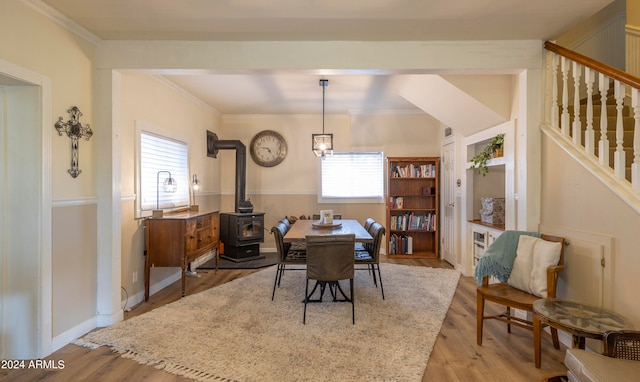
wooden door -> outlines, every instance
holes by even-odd
[[[456,185],[455,174],[455,139],[451,139],[449,143],[443,144],[441,169],[442,177],[441,176],[442,184],[442,208],[441,208],[443,219],[442,219],[440,240],[442,245],[442,258],[446,261],[453,265],[457,264],[455,249],[455,189]]]

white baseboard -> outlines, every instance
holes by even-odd
[[[160,281],[150,285],[149,291],[149,295],[151,296],[168,286],[172,284],[177,281],[181,280],[181,270],[178,270]],[[132,295],[126,300],[121,301],[121,305],[124,306],[125,310],[129,311],[132,306],[135,306],[144,301],[144,290]]]
[[[109,315],[97,315],[73,327],[53,338],[52,343],[52,352],[56,351],[70,343],[74,340],[97,328],[102,327],[109,326],[124,319],[124,313],[122,309],[117,312]],[[181,271],[177,271],[164,279],[150,286],[150,296],[175,282],[181,279]],[[126,309],[136,305],[144,300],[144,290],[134,295],[128,297],[130,299],[121,301],[121,306],[127,303]]]
[[[96,323],[97,327],[103,327],[110,326],[117,322],[124,320],[124,313],[120,308],[118,311],[111,314],[100,314],[96,315]]]
[[[84,322],[64,332],[59,335],[54,337],[52,341],[52,353],[56,351],[65,346],[75,339],[80,337],[91,331],[97,327],[96,323],[97,321],[96,317],[92,317]]]
[[[197,258],[192,262],[191,263],[191,270],[194,270],[201,265],[212,259],[216,256],[216,252],[214,251],[210,251],[210,252]]]

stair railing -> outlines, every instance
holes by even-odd
[[[637,204],[640,188],[640,78],[634,76],[550,42],[544,42],[547,51],[548,77],[548,86],[545,119],[544,124],[557,132],[587,156],[596,159],[595,163],[603,167],[605,173],[610,173],[617,183],[630,188],[632,202]],[[633,121],[632,138],[627,137],[625,142],[623,110],[626,104],[631,109]],[[606,104],[611,90],[615,101],[615,125],[610,127]],[[594,97],[599,97],[601,113],[599,118],[600,134],[597,138],[594,126],[594,107],[593,103]],[[613,163],[609,160],[611,143],[606,135],[609,129],[615,132]],[[627,169],[625,147],[633,159],[629,170]],[[586,102],[586,110],[584,118],[580,115],[580,106]]]

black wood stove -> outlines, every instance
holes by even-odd
[[[220,213],[220,240],[223,244],[224,252],[219,256],[228,260],[239,262],[265,258],[260,255],[259,243],[264,242],[264,212],[253,212],[253,206],[249,200],[245,200],[246,166],[246,147],[240,140],[219,140],[214,132],[207,131],[207,156],[216,158],[219,149],[236,149],[235,197],[235,212],[225,213]]]

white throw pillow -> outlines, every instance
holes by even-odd
[[[530,286],[531,273],[533,269],[533,254],[536,241],[535,237],[522,234],[519,238],[516,252],[516,256],[510,276],[507,281],[508,285],[526,292],[531,293]]]
[[[548,241],[528,235],[521,235],[519,239],[517,250],[517,254],[511,274],[507,282],[510,286],[543,298],[547,298],[547,277],[546,273],[549,266],[557,265],[560,257],[561,249],[561,243]]]
[[[539,297],[547,298],[547,268],[551,266],[557,265],[560,257],[562,243],[556,242],[552,242],[540,239],[539,239],[534,248],[533,258],[534,258],[530,284],[531,293]]]

